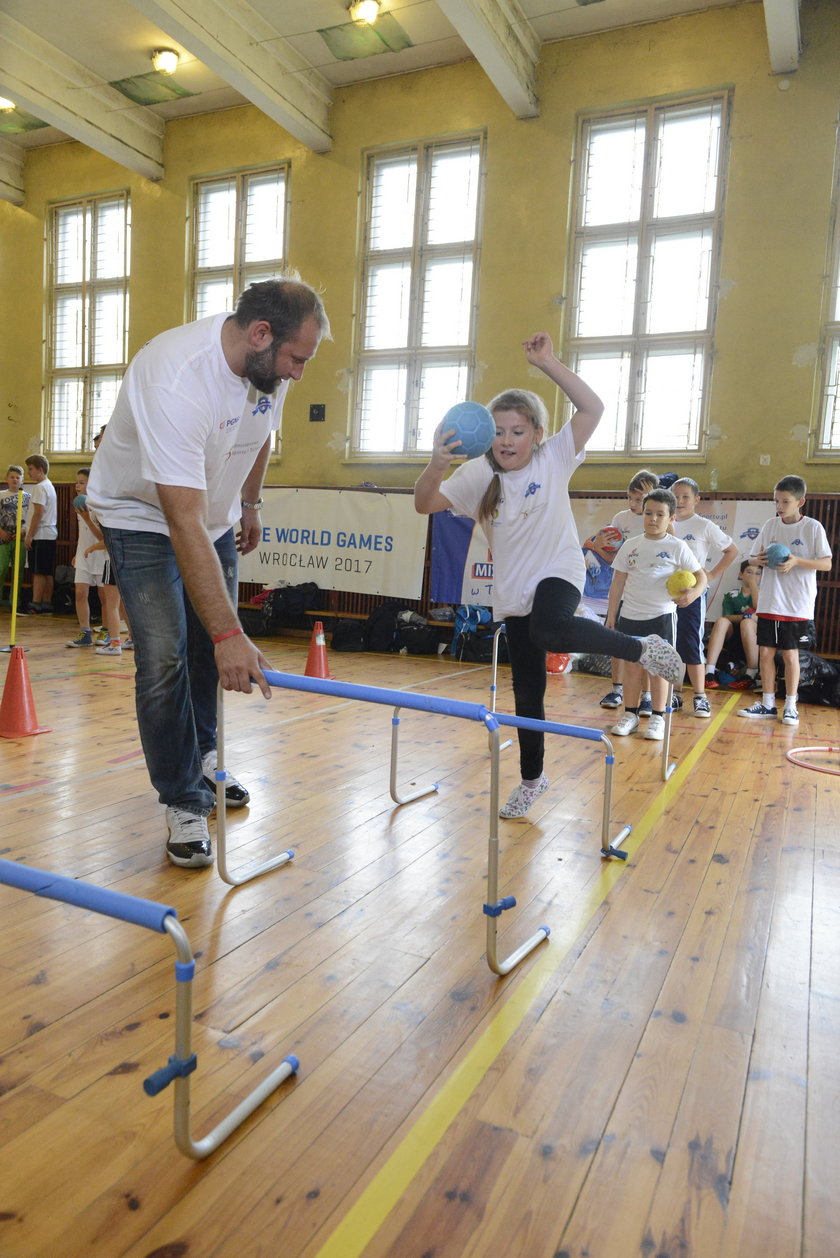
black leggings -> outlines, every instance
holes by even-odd
[[[560,578],[544,578],[538,585],[530,614],[522,617],[506,616],[505,622],[515,701],[516,715],[541,720],[545,720],[544,703],[546,684],[545,653],[595,653],[637,662],[643,647],[638,639],[608,628],[598,622],[574,614],[580,600],[580,593],[574,585]],[[543,772],[544,736],[541,732],[519,729],[520,773],[524,780],[536,780]]]

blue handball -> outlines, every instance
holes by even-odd
[[[76,495],[73,501],[73,506],[78,510],[86,510],[86,494],[81,494]]]
[[[766,547],[767,566],[774,568],[785,562],[791,555],[790,549],[785,545],[781,543],[772,543]]]
[[[447,411],[443,420],[443,431],[455,429],[456,436],[449,441],[460,440],[461,446],[454,446],[454,453],[471,459],[486,453],[494,441],[496,433],[496,426],[494,418],[486,407],[474,401],[465,401],[456,404]]]

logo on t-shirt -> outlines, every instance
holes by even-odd
[[[796,546],[801,547],[804,545],[803,539],[799,538],[794,538],[791,543],[792,546]]]
[[[658,552],[656,555],[657,558],[666,559],[670,558],[668,550],[662,552]]]
[[[683,540],[690,541],[697,540],[696,536],[691,533],[687,533],[689,534],[685,534]]]
[[[540,483],[531,482],[528,486],[524,496],[526,498],[535,494],[541,487]]]
[[[252,411],[252,415],[257,413],[264,414],[271,410],[272,402],[270,397],[266,395],[262,395],[259,399],[256,406]]]

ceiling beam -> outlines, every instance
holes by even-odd
[[[244,0],[131,0],[133,6],[153,21],[276,123],[309,148],[317,152],[327,152],[333,147],[328,123],[332,100],[331,89],[327,81],[277,33],[276,29]]]
[[[538,117],[540,108],[536,90],[536,69],[539,57],[540,42],[517,0],[438,0],[438,5],[472,53],[496,89],[518,118]]]
[[[130,170],[150,179],[159,180],[163,175],[163,121],[150,112],[132,104],[125,97],[39,35],[8,16],[0,13],[0,84],[4,94],[38,118]]]
[[[764,0],[764,12],[772,74],[785,74],[794,72],[798,69],[801,46],[799,18],[799,0]]]
[[[22,205],[24,201],[24,180],[23,176],[24,160],[24,151],[19,147],[0,137],[0,199],[6,200],[15,205]]]

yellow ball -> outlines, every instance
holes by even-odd
[[[666,587],[668,592],[672,597],[676,598],[686,590],[696,585],[696,579],[692,573],[686,570],[677,570],[668,577],[666,583]]]

